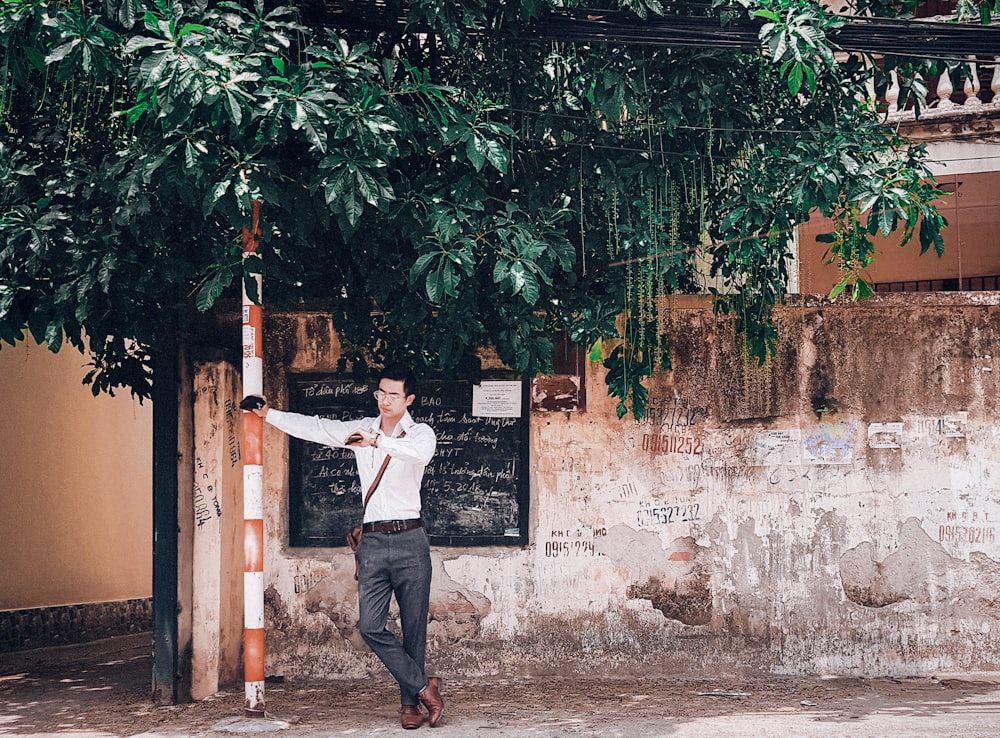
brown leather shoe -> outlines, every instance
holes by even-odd
[[[420,701],[428,711],[428,723],[432,728],[436,725],[441,716],[444,704],[440,691],[440,679],[437,677],[429,677],[427,685],[417,695]]]
[[[424,718],[422,713],[417,705],[402,705],[400,711],[401,726],[405,729],[416,729],[422,726]]]

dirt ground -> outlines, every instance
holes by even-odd
[[[446,713],[432,735],[438,738],[477,736],[705,736],[960,736],[964,738],[1000,737],[1000,683],[969,675],[962,678],[880,679],[824,679],[765,675],[737,679],[487,679],[445,678]],[[151,705],[150,637],[146,634],[79,646],[0,654],[0,735],[90,738],[137,736],[192,736],[268,732],[289,736],[374,735],[402,733],[397,719],[398,693],[388,677],[312,685],[266,684],[267,721],[244,718],[242,685],[203,701],[164,707]]]

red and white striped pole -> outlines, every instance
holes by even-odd
[[[252,412],[243,411],[243,425],[244,561],[244,645],[245,715],[252,717],[263,717],[265,712],[264,586],[263,469],[263,420]],[[263,395],[262,307],[249,299],[244,280],[242,303],[242,330],[243,360],[242,381],[244,395]],[[242,230],[243,262],[258,249],[260,201],[252,201],[252,228]],[[258,298],[263,294],[261,274],[255,274]]]

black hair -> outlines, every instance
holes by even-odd
[[[406,397],[416,394],[417,388],[417,382],[416,377],[412,369],[403,365],[388,365],[379,373],[379,381],[386,379],[397,381],[403,381],[404,385],[404,393]]]

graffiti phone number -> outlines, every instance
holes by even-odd
[[[639,526],[644,527],[654,525],[660,525],[681,522],[691,522],[699,520],[700,506],[699,502],[689,504],[647,508],[643,508],[637,511],[637,521]]]
[[[654,454],[666,454],[670,453],[685,454],[702,454],[702,439],[687,436],[649,434],[643,434],[642,443],[642,450]]]
[[[545,557],[592,556],[596,555],[595,549],[592,541],[580,540],[572,541],[548,541],[545,545]]]
[[[944,525],[939,525],[939,542],[945,542],[974,544],[987,543],[994,543],[996,537],[994,527],[978,526]]]

